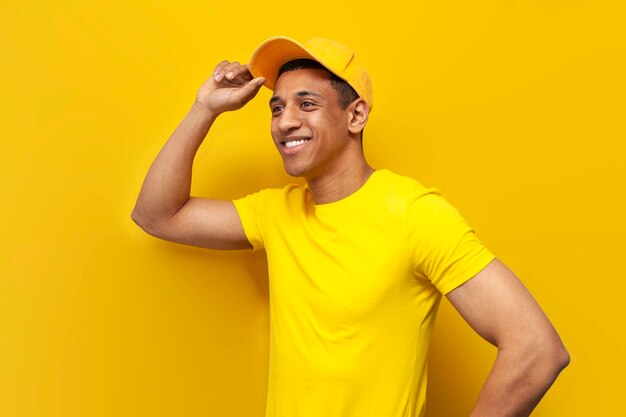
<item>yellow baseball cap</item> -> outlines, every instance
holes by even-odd
[[[271,38],[262,43],[252,54],[249,64],[249,70],[254,77],[266,77],[265,87],[274,90],[280,67],[287,62],[296,59],[306,58],[317,61],[334,74],[348,83],[367,104],[371,112],[373,105],[372,81],[365,69],[359,66],[353,51],[347,47],[334,41],[317,37],[301,43],[287,37],[280,36]]]

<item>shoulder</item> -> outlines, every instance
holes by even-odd
[[[424,185],[419,181],[411,177],[405,176],[386,169],[383,169],[378,171],[378,193],[391,208],[395,207],[399,211],[412,211],[417,206],[427,206],[443,198],[440,190],[435,187],[428,187]]]
[[[427,187],[417,180],[411,177],[399,174],[387,169],[381,169],[376,171],[379,185],[390,191],[391,193],[412,195],[414,196],[418,196],[430,193],[434,191],[439,192],[435,187]]]
[[[249,204],[261,208],[273,207],[289,205],[297,201],[301,201],[304,197],[306,190],[304,186],[296,184],[289,184],[281,188],[266,188],[250,194],[235,200],[234,199],[235,205]]]

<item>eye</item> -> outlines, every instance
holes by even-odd
[[[280,105],[275,105],[271,107],[271,111],[272,115],[276,115],[281,111],[282,111],[284,107]]]
[[[314,103],[309,101],[304,101],[301,103],[301,107],[306,109],[308,108],[312,108],[314,105]]]

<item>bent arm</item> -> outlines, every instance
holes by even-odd
[[[252,248],[246,237],[234,204],[230,201],[192,197],[190,195],[193,161],[198,150],[213,123],[221,112],[239,109],[256,95],[264,79],[252,79],[246,66],[224,61],[216,67],[213,75],[200,89],[196,100],[188,113],[163,147],[153,162],[146,176],[131,217],[145,231],[157,237],[167,240],[214,249],[241,249]]]
[[[529,415],[555,380],[560,372],[569,362],[569,355],[556,331],[533,297],[510,269],[497,259],[494,260],[469,281],[447,294],[450,301],[472,328],[484,338],[498,348],[498,353],[494,364],[481,391],[474,409],[470,417],[524,417]]]

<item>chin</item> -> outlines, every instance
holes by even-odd
[[[303,177],[304,175],[304,170],[300,168],[287,166],[288,165],[284,165],[285,170],[288,175],[292,177]]]

